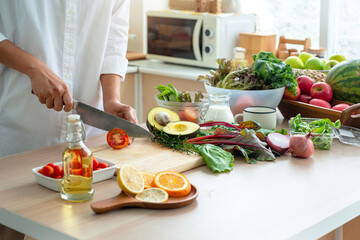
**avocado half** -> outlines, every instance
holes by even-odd
[[[197,124],[192,122],[186,121],[178,121],[174,122],[171,122],[166,125],[163,129],[164,132],[169,135],[175,137],[180,136],[180,138],[191,138],[196,137],[200,129],[200,126]]]
[[[153,132],[155,128],[156,129],[160,130],[164,128],[169,122],[177,121],[181,121],[179,115],[175,112],[166,108],[162,107],[154,107],[149,111],[147,116],[146,125],[150,132]]]

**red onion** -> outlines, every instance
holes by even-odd
[[[284,135],[279,133],[274,132],[267,135],[266,140],[267,143],[271,149],[280,153],[281,154],[283,154],[288,151],[289,147],[289,137],[288,135]]]
[[[310,138],[310,134],[305,134],[307,135],[293,135],[290,139],[289,145],[292,156],[296,157],[307,158],[311,156],[313,154],[314,150],[314,146],[312,141]]]

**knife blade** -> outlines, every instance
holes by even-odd
[[[120,128],[126,131],[127,134],[131,137],[145,138],[149,137],[153,138],[154,136],[153,134],[141,127],[133,123],[105,112],[76,100],[73,100],[73,108],[80,116],[83,122],[94,127],[102,129],[106,131],[109,131],[114,128]]]

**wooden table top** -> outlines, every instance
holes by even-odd
[[[312,157],[307,159],[292,158],[288,155],[280,157],[275,162],[259,162],[255,165],[246,164],[242,158],[236,159],[233,172],[228,173],[214,174],[205,166],[193,169],[184,173],[200,192],[197,200],[192,204],[183,208],[168,210],[156,210],[129,208],[117,210],[97,216],[90,208],[90,203],[118,195],[120,191],[115,178],[94,184],[95,194],[90,201],[82,203],[72,203],[62,200],[58,193],[43,187],[36,183],[31,171],[32,168],[51,162],[58,162],[65,145],[61,144],[0,158],[0,223],[4,224],[37,239],[246,239],[315,239],[342,225],[360,214],[360,148],[342,144],[335,138],[331,150],[316,150]],[[95,151],[102,151],[106,140],[102,134],[88,138],[87,145]],[[286,121],[279,121],[280,127],[287,127]]]

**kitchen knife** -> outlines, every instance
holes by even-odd
[[[126,131],[127,134],[131,137],[145,138],[148,137],[154,137],[154,135],[143,128],[139,126],[121,118],[115,116],[83,103],[75,100],[73,100],[73,109],[80,115],[83,122],[94,127],[102,129],[108,131],[114,128],[120,128]]]

